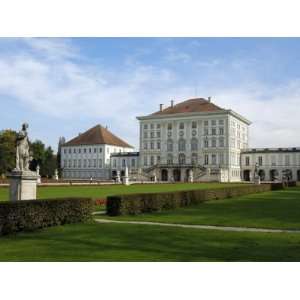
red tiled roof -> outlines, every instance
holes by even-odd
[[[100,125],[96,125],[96,126],[90,129],[76,137],[72,139],[63,145],[64,146],[73,146],[84,145],[105,144],[112,145],[129,148],[133,148],[133,147],[118,137],[113,134],[108,130]]]
[[[161,111],[158,111],[150,115],[156,115],[175,114],[180,113],[201,112],[209,112],[220,111],[224,110],[224,109],[203,98],[193,98],[195,99],[190,99],[179,103],[173,106],[174,107],[170,106],[166,108]]]

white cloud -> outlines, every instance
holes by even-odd
[[[201,77],[202,86],[198,87],[202,97],[212,96],[215,103],[226,108],[231,108],[252,121],[250,145],[258,147],[300,146],[298,129],[300,125],[299,114],[300,116],[300,83],[296,80],[291,81],[288,85],[274,88],[260,84],[248,82],[246,86],[239,83],[238,78],[233,78],[231,88],[222,88],[218,81],[207,83],[202,80],[206,76],[205,67],[216,66],[217,78],[228,77],[228,71],[222,63],[222,69],[218,70],[218,59],[207,62],[195,59],[192,64],[189,79],[184,75],[176,73],[167,67],[156,67],[140,63],[121,66],[117,69],[95,66],[88,62],[70,40],[58,39],[22,39],[17,42],[26,45],[15,52],[0,54],[0,95],[7,95],[12,101],[23,103],[33,111],[46,116],[64,122],[75,123],[79,116],[83,119],[96,119],[109,125],[112,131],[120,134],[123,138],[136,145],[138,144],[138,129],[135,116],[148,114],[158,109],[160,102],[168,105],[171,98],[177,102],[194,97],[195,86],[189,83],[198,79],[193,76],[194,69],[200,66],[204,67]],[[181,62],[189,62],[190,55],[170,49],[167,53],[169,60]],[[236,65],[233,60],[229,65]],[[242,65],[240,59],[237,64]],[[212,81],[214,77],[210,74]],[[57,136],[64,134],[60,132]]]

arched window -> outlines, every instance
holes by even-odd
[[[192,138],[191,143],[191,151],[197,151],[198,149],[198,140],[196,138]]]
[[[196,165],[198,162],[198,157],[197,153],[192,153],[191,159],[191,163],[194,165]]]
[[[172,154],[168,154],[167,159],[167,164],[173,164],[173,155]]]
[[[179,159],[178,157],[179,164],[185,164],[185,156],[182,152],[180,155],[179,153]]]
[[[178,143],[178,150],[181,151],[185,151],[186,149],[186,143],[184,139],[180,139]]]
[[[172,152],[173,150],[173,141],[170,139],[168,139],[167,142],[167,151]]]

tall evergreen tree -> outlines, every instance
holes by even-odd
[[[16,132],[8,129],[9,130],[4,130],[0,131],[0,175],[3,175],[15,168],[16,164],[15,159],[16,161]]]

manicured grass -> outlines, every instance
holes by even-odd
[[[133,216],[127,216],[113,217],[114,220],[132,220],[172,223],[189,224],[203,224],[216,225],[235,226],[250,227],[269,228],[300,229],[300,187],[295,187],[284,190],[253,194],[236,198],[212,201],[205,202],[197,206],[190,207],[156,213]]]
[[[226,232],[181,228],[169,228],[157,226],[116,224],[76,224],[50,228],[35,233],[21,233],[14,236],[0,237],[0,261],[300,261],[300,234],[272,233],[250,233]]]
[[[122,194],[139,193],[148,193],[163,192],[183,190],[201,189],[212,188],[220,188],[226,186],[234,186],[242,184],[240,183],[196,183],[192,184],[186,183],[179,183],[177,184],[136,184],[128,186],[120,185],[98,186],[64,186],[58,187],[54,186],[48,187],[38,187],[38,198],[47,198],[70,197],[91,197],[96,199],[101,198],[105,198],[110,195]],[[8,200],[8,188],[0,188],[0,200]]]

